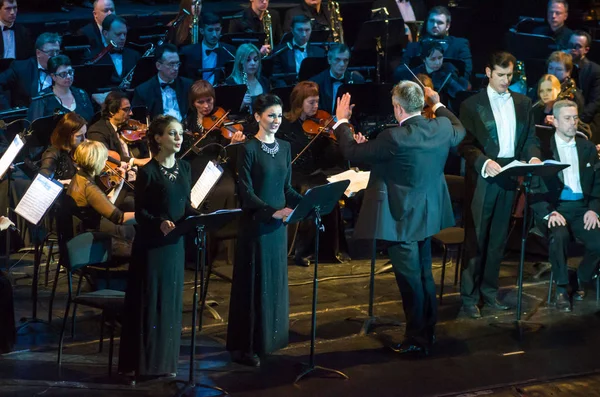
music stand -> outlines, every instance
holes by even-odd
[[[329,65],[326,57],[307,57],[302,61],[298,75],[298,81],[305,81],[328,69]]]
[[[92,65],[82,65],[74,66],[77,87],[78,87],[91,94],[93,93],[100,92],[98,88],[101,87],[110,87],[115,85],[111,80],[114,67],[113,65],[94,64]]]
[[[137,61],[135,68],[135,72],[133,75],[130,87],[128,87],[132,89],[136,87],[145,82],[153,77],[157,75],[156,62],[154,57],[142,57]]]
[[[278,96],[282,101],[283,103],[283,111],[285,112],[290,111],[291,107],[290,98],[291,93],[294,87],[295,86],[284,86],[282,87],[278,87],[271,90],[271,93]]]
[[[521,320],[521,312],[523,288],[523,278],[525,254],[525,248],[528,231],[527,226],[529,199],[532,177],[548,177],[556,174],[571,165],[553,162],[551,163],[544,162],[544,164],[532,165],[525,165],[506,169],[496,176],[496,178],[508,178],[523,177],[522,183],[524,194],[524,209],[521,242],[521,248],[517,288],[517,299],[516,318],[514,321],[493,323],[492,326],[504,326],[515,327],[520,340],[525,331],[536,331],[544,327],[542,324],[533,324],[525,320]]]
[[[232,109],[234,113],[238,111],[245,95],[247,90],[246,86],[242,84],[238,85],[226,85],[215,87],[215,99],[219,102],[217,102],[222,108],[227,110]]]
[[[341,371],[320,366],[315,365],[316,316],[317,295],[318,287],[318,267],[319,239],[320,233],[324,228],[321,217],[330,213],[335,207],[349,185],[350,180],[346,180],[318,186],[308,190],[303,198],[284,222],[286,224],[291,224],[314,218],[316,235],[315,237],[314,269],[311,332],[311,341],[309,362],[307,368],[295,378],[294,384],[298,383],[301,379],[315,371],[319,370],[324,372],[336,374],[345,379],[349,377]]]
[[[547,59],[550,53],[558,49],[556,42],[552,37],[542,35],[518,32],[512,30],[512,29],[507,32],[506,37],[507,48],[516,58],[521,60],[534,58],[537,59]]]
[[[221,41],[238,47],[242,44],[248,43],[255,45],[259,50],[265,42],[266,38],[266,34],[257,32],[246,32],[244,33],[226,33],[221,36]]]
[[[350,93],[352,99],[352,103],[361,114],[370,115],[376,114],[382,116],[387,116],[394,113],[392,101],[388,100],[381,101],[380,99],[390,97],[393,86],[392,84],[383,84],[367,83],[365,84],[344,84],[338,89],[337,98],[341,98],[346,93]]]
[[[198,388],[206,388],[216,390],[226,395],[230,394],[220,387],[195,382],[195,359],[196,337],[198,302],[198,280],[200,272],[200,294],[202,298],[199,329],[202,327],[202,315],[206,297],[204,290],[204,283],[206,263],[206,240],[207,232],[211,231],[215,232],[236,219],[241,215],[241,209],[233,209],[231,210],[220,210],[212,213],[188,217],[178,224],[171,233],[175,233],[175,236],[182,236],[194,231],[196,235],[195,240],[197,248],[197,253],[195,263],[194,290],[192,318],[192,329],[190,353],[190,368],[188,380],[182,390],[178,392],[177,396],[195,395]]]

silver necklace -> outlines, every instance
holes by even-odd
[[[274,140],[275,144],[272,148],[268,146],[267,146],[265,142],[261,141],[261,149],[265,152],[270,155],[274,158],[275,154],[277,154],[279,150],[279,145],[277,141],[278,140]]]

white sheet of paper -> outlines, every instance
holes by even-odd
[[[0,159],[0,179],[3,178],[8,169],[18,154],[24,146],[24,141],[17,134],[3,155]]]
[[[551,160],[546,160],[544,161],[540,164],[532,164],[524,163],[520,161],[516,160],[513,160],[512,162],[501,168],[500,173],[509,169],[517,167],[532,166],[554,165],[567,165],[569,164],[562,163],[559,161],[553,160],[549,159]]]
[[[217,182],[220,178],[223,172],[222,168],[217,165],[213,162],[209,161],[203,172],[193,187],[191,193],[191,203],[193,207],[197,209],[202,203],[212,188]]]
[[[37,225],[58,196],[63,190],[63,185],[56,181],[51,180],[40,174],[38,174],[16,207],[15,212],[31,223]]]
[[[357,171],[352,169],[343,172],[339,174],[333,175],[327,178],[328,182],[332,183],[344,180],[350,180],[350,184],[344,193],[347,197],[351,197],[355,194],[361,190],[366,189],[370,176],[370,171]]]

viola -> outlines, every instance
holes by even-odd
[[[101,188],[107,193],[113,189],[121,183],[122,179],[126,185],[133,190],[133,185],[126,180],[117,170],[118,167],[120,167],[121,163],[120,155],[116,152],[109,150],[109,155],[102,172],[97,179]]]
[[[238,131],[243,131],[243,126],[240,124],[229,124],[231,121],[227,117],[230,111],[225,111],[222,107],[217,107],[215,111],[210,115],[203,118],[202,126],[205,131],[212,131],[216,129],[220,130],[222,136],[226,139],[231,140],[234,134]]]
[[[131,119],[122,127],[120,132],[123,139],[126,143],[130,144],[138,142],[145,138],[148,130],[148,125],[143,123],[136,120]]]
[[[305,133],[310,136],[315,137],[320,135],[325,136],[336,142],[338,141],[333,132],[333,128],[335,121],[331,114],[323,110],[318,110],[315,116],[308,118],[302,123],[302,127]]]

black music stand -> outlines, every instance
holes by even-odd
[[[203,309],[205,305],[204,282],[206,263],[206,236],[209,231],[217,231],[229,223],[237,219],[241,214],[241,209],[235,209],[231,210],[222,210],[207,214],[188,217],[177,225],[171,233],[175,233],[175,236],[183,236],[195,231],[196,236],[195,240],[197,248],[197,253],[195,263],[194,290],[192,318],[192,329],[190,353],[190,368],[188,380],[183,389],[177,393],[177,397],[192,395],[196,395],[197,389],[205,388],[216,390],[222,393],[222,395],[228,395],[229,393],[219,387],[195,382],[195,357],[198,302],[199,297],[198,292],[198,280],[200,272],[200,294],[202,297],[202,301],[200,309],[200,323],[198,327],[201,329]]]
[[[393,105],[391,100],[381,100],[381,98],[389,98],[394,84],[384,84],[366,83],[364,84],[344,84],[338,89],[337,98],[341,98],[346,93],[350,93],[352,103],[361,114],[372,115],[387,116],[394,113]]]
[[[233,114],[234,113],[238,112],[247,90],[246,86],[242,84],[238,85],[226,85],[215,87],[215,97],[217,102],[222,108],[227,110],[231,109]]]
[[[329,65],[326,57],[307,57],[302,61],[298,75],[298,81],[305,81],[328,69]]]
[[[496,178],[510,178],[523,177],[522,183],[524,194],[524,209],[521,242],[521,248],[517,288],[517,298],[516,319],[513,321],[492,323],[491,325],[494,326],[514,328],[517,333],[520,341],[524,332],[530,331],[534,332],[544,327],[542,324],[535,324],[521,319],[521,312],[523,288],[523,278],[525,254],[525,248],[528,231],[528,217],[529,197],[532,180],[534,176],[539,177],[545,177],[553,175],[568,167],[568,164],[546,163],[542,165],[526,165],[507,169],[500,173]]]
[[[318,287],[318,267],[319,239],[320,233],[324,228],[321,217],[328,214],[332,211],[347,188],[350,183],[349,179],[324,185],[318,186],[308,190],[303,198],[290,215],[284,222],[286,224],[291,224],[314,218],[316,235],[315,236],[314,270],[313,285],[312,315],[310,356],[307,368],[295,378],[294,384],[298,383],[301,379],[315,371],[319,370],[324,372],[336,374],[345,379],[349,377],[342,372],[337,370],[315,365],[316,316],[317,295]]]
[[[545,59],[554,51],[559,49],[555,40],[551,37],[542,35],[527,33],[517,32],[511,29],[506,33],[506,42],[507,48],[518,60],[537,59]]]
[[[281,87],[273,88],[271,91],[272,94],[276,95],[282,100],[283,104],[283,111],[286,112],[290,111],[291,107],[290,98],[291,93],[294,87],[295,86],[285,86]]]
[[[76,82],[76,86],[91,94],[94,93],[99,92],[99,87],[101,88],[114,86],[115,84],[111,82],[111,77],[114,69],[113,65],[98,64],[84,65],[74,66]]]
[[[135,88],[153,77],[157,75],[156,62],[154,57],[141,57],[136,64],[130,87],[131,89]]]
[[[265,42],[266,38],[266,33],[250,32],[245,32],[243,33],[226,33],[221,36],[221,41],[238,47],[242,44],[248,43],[255,45],[259,50]]]

